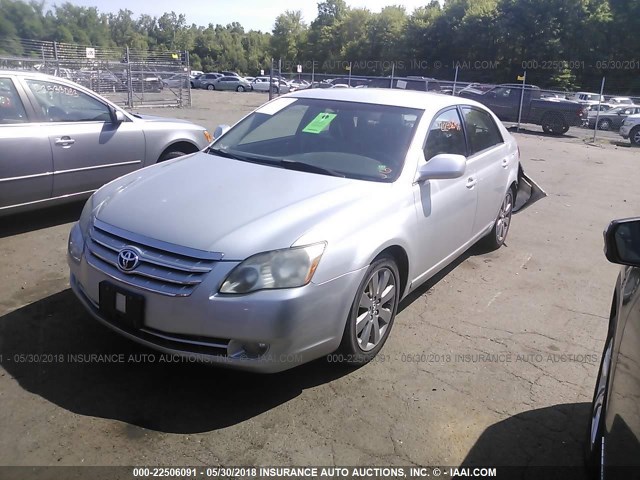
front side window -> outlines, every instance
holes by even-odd
[[[431,126],[428,134],[424,150],[424,156],[427,161],[436,155],[441,154],[455,154],[467,156],[466,145],[460,117],[456,109],[454,108],[441,113],[436,117]]]
[[[466,107],[462,108],[469,146],[469,156],[495,146],[504,142],[501,134],[495,122],[489,113],[476,108]]]
[[[0,78],[0,124],[13,124],[26,123],[28,120],[24,107],[16,89],[11,79],[7,78]]]
[[[106,105],[71,86],[53,82],[27,79],[26,83],[33,94],[46,120],[51,122],[111,121],[110,111]]]
[[[233,157],[237,160],[246,161],[284,168],[297,169],[315,173],[341,176],[357,179],[386,182],[394,181],[401,173],[407,151],[422,113],[419,109],[353,102],[297,98],[281,98],[260,108],[238,124],[212,145],[211,153]]]

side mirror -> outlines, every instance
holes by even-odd
[[[216,140],[226,133],[230,128],[230,126],[225,124],[220,124],[222,125],[218,125],[214,131],[213,137],[215,141]]]
[[[610,262],[625,265],[640,267],[640,218],[631,218],[612,221],[604,233],[605,244],[604,251],[606,257]]]
[[[123,112],[119,110],[114,110],[114,113],[113,118],[115,119],[115,123],[119,124],[125,122],[126,120],[126,118]]]
[[[428,162],[420,167],[415,182],[422,182],[433,179],[452,179],[462,177],[466,170],[466,159],[463,155],[447,154],[438,154],[428,160]]]

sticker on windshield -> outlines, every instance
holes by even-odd
[[[280,98],[273,101],[267,103],[259,108],[254,112],[269,115],[273,115],[283,109],[295,102],[298,99],[292,98]]]
[[[378,166],[378,171],[381,175],[385,175],[385,179],[387,174],[391,173],[392,170],[388,167],[385,165],[382,164]]]
[[[309,133],[318,134],[325,130],[331,123],[335,118],[338,114],[330,113],[319,113],[301,132]]]

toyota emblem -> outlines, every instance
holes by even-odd
[[[134,269],[138,265],[139,261],[139,256],[137,252],[130,248],[124,248],[119,252],[117,261],[119,269],[124,272],[128,272]]]

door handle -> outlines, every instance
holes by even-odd
[[[466,187],[469,189],[473,188],[477,183],[477,179],[474,177],[469,177],[467,181]]]
[[[66,147],[74,144],[75,142],[76,141],[68,136],[64,136],[56,139],[54,143],[61,146]]]
[[[509,159],[507,158],[503,158],[501,164],[502,168],[507,168],[509,164]]]

